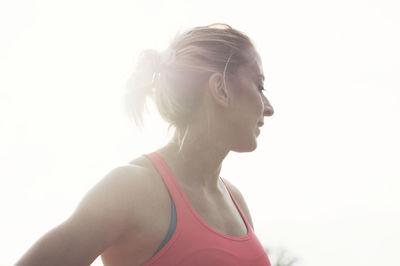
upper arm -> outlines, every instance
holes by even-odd
[[[90,249],[98,255],[115,241],[127,230],[135,226],[135,222],[133,213],[135,203],[135,193],[131,193],[135,190],[135,180],[137,172],[132,166],[122,166],[114,169],[109,173],[96,185],[86,194],[74,212],[64,224],[79,238],[81,248]]]
[[[135,173],[139,172],[131,167],[134,166],[122,166],[116,168],[111,171],[96,185],[85,195],[72,215],[64,222],[46,234],[32,246],[16,265],[19,266],[32,265],[88,265],[108,247],[115,241],[119,239],[126,229],[135,227],[134,211],[135,209],[135,193],[131,193],[133,188],[135,192]]]
[[[254,231],[254,227],[252,219],[250,213],[249,209],[243,196],[239,189],[234,186],[234,185],[224,178],[225,183],[227,184],[233,195],[235,199],[239,205],[253,229]]]

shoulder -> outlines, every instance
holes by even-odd
[[[136,165],[129,164],[127,165],[117,166],[109,171],[92,189],[94,191],[100,190],[102,192],[112,193],[117,195],[122,193],[128,193],[131,197],[137,195],[143,189],[147,186],[151,186],[151,173],[146,169],[140,166]]]
[[[78,206],[75,214],[80,214],[89,212],[98,215],[112,216],[121,218],[130,213],[138,203],[142,202],[143,198],[146,194],[142,192],[151,187],[148,171],[141,167],[133,165],[122,165],[112,169],[101,178],[86,194]]]
[[[131,198],[136,198],[142,196],[149,196],[148,191],[151,190],[157,189],[160,183],[160,179],[157,176],[154,169],[148,159],[147,160],[144,156],[140,156],[129,162],[127,164],[118,166],[110,170],[106,175],[96,186],[102,187],[107,187],[108,190],[116,189],[117,193],[125,192],[129,194]]]
[[[151,182],[146,181],[148,174],[147,170],[137,166],[123,165],[112,169],[95,185],[86,193],[70,217],[55,229],[52,235],[59,239],[63,239],[64,243],[63,246],[73,253],[73,258],[78,259],[83,258],[88,259],[88,256],[97,256],[103,251],[125,236],[127,231],[136,231],[140,227],[143,215],[142,208],[147,202],[154,199],[143,191],[150,188]]]
[[[151,203],[159,200],[154,195],[158,194],[152,192],[160,190],[160,186],[151,170],[138,164],[129,163],[124,165],[117,166],[109,170],[84,196],[77,207],[71,218],[78,217],[86,217],[90,216],[91,219],[102,220],[110,219],[113,217],[111,222],[118,224],[120,227],[129,228],[136,227],[143,217],[143,210],[147,204]]]
[[[94,188],[98,187],[104,189],[113,197],[120,202],[117,203],[127,203],[130,207],[130,212],[134,209],[139,211],[150,202],[157,201],[159,197],[155,197],[155,195],[160,195],[165,189],[162,180],[154,173],[154,169],[148,167],[148,165],[140,163],[130,162],[130,163],[116,167],[109,172]],[[146,160],[142,158],[137,161]]]
[[[253,229],[254,231],[254,227],[250,212],[246,202],[242,194],[239,189],[235,186],[229,181],[227,179],[223,178],[223,180],[225,183],[229,188],[235,199],[244,213],[246,217]]]

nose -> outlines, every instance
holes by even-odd
[[[263,100],[264,98],[263,104],[264,102],[264,110],[263,115],[266,116],[272,116],[274,113],[274,109],[267,98],[264,95]]]

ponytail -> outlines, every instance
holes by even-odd
[[[171,50],[164,51],[161,55],[158,51],[151,49],[143,51],[140,53],[133,73],[127,82],[124,100],[125,109],[132,119],[132,115],[135,123],[140,128],[144,127],[143,116],[144,110],[148,111],[146,103],[147,97],[149,96],[154,99],[155,95],[154,91],[160,87],[160,76],[164,69],[174,62],[176,57],[175,51]]]
[[[143,114],[144,110],[148,111],[146,103],[147,97],[152,95],[154,88],[154,80],[159,63],[160,57],[157,51],[153,50],[144,50],[139,56],[135,66],[135,69],[131,76],[128,80],[126,84],[124,100],[124,107],[128,114],[130,119],[134,119],[135,124],[141,129],[143,128]]]

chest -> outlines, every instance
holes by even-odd
[[[195,213],[203,222],[217,232],[230,236],[239,237],[243,236],[247,234],[247,227],[239,211],[228,193],[216,196],[213,196],[202,193],[193,193],[192,191],[182,188]]]

